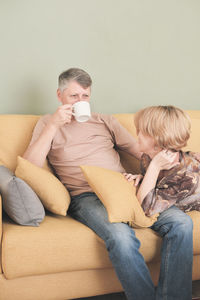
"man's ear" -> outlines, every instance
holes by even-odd
[[[63,102],[61,100],[61,92],[59,88],[57,90],[57,98],[59,102]]]

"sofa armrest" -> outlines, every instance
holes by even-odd
[[[0,195],[0,273],[2,273],[2,267],[1,265],[2,261],[1,257],[2,259],[2,199]]]

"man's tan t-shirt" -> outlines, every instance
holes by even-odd
[[[135,140],[127,130],[112,116],[93,113],[91,118],[86,122],[80,123],[73,119],[70,123],[65,125],[58,129],[49,149],[48,158],[57,175],[61,181],[68,189],[72,196],[80,194],[84,192],[90,192],[92,191],[85,178],[80,168],[80,165],[90,165],[97,166],[113,170],[119,172],[125,172],[120,162],[120,158],[118,152],[115,150],[118,148],[134,155],[134,146]],[[41,117],[34,130],[31,144],[37,139],[46,125],[51,115],[46,115]]]

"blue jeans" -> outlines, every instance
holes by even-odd
[[[72,197],[68,213],[75,219],[86,225],[90,228],[100,237],[104,240],[110,259],[118,277],[124,289],[126,295],[129,300],[142,300],[146,299],[151,300],[192,300],[192,263],[193,257],[192,228],[193,226],[191,218],[175,207],[172,207],[160,215],[157,221],[152,227],[163,239],[161,254],[161,265],[159,282],[157,288],[155,289],[147,266],[142,255],[139,253],[140,241],[136,238],[134,230],[124,223],[110,223],[108,219],[107,211],[97,196],[93,193],[85,193]]]

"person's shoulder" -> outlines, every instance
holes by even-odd
[[[49,120],[51,116],[51,114],[44,114],[46,115],[41,115],[41,116],[38,121],[40,123],[45,123],[46,124]]]
[[[36,124],[35,129],[36,130],[40,130],[46,126],[51,116],[51,114],[44,114],[46,115],[41,115]]]
[[[102,122],[107,122],[105,123],[109,122],[113,122],[115,120],[113,116],[110,114],[105,114],[93,112],[92,115],[92,119]]]
[[[198,170],[199,168],[200,162],[197,156],[197,153],[192,151],[185,151],[187,152],[180,151],[182,160],[184,161],[186,165],[191,165],[193,164],[198,165]]]

